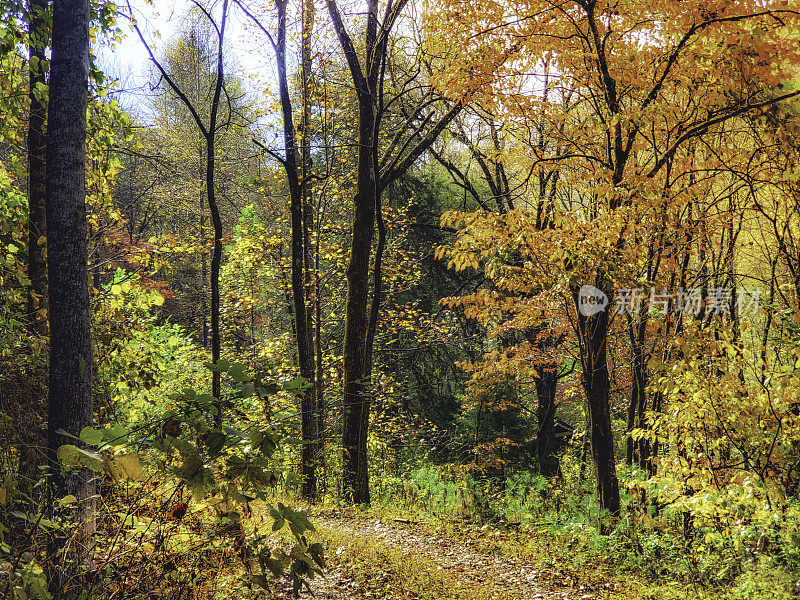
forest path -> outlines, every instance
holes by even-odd
[[[607,590],[591,590],[571,586],[554,572],[520,560],[480,550],[476,537],[467,535],[456,537],[440,534],[432,535],[411,523],[383,522],[373,519],[346,517],[337,513],[325,513],[314,517],[312,521],[318,525],[320,536],[326,540],[326,558],[328,565],[325,577],[311,581],[311,588],[316,598],[343,600],[374,598],[413,600],[422,595],[422,590],[409,589],[409,585],[395,585],[396,574],[380,565],[375,565],[374,572],[364,573],[371,569],[360,562],[354,564],[339,558],[348,542],[366,545],[381,555],[400,553],[403,568],[419,569],[421,564],[430,570],[445,571],[445,578],[454,585],[443,598],[478,598],[510,600],[599,600]],[[279,595],[282,599],[291,597],[290,587],[284,587]]]

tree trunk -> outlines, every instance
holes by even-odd
[[[219,279],[222,251],[222,224],[216,199],[215,178],[215,142],[217,127],[217,119],[224,79],[223,43],[227,19],[228,0],[223,0],[221,22],[218,32],[216,79],[209,120],[209,125],[205,134],[206,140],[206,192],[214,233],[214,243],[212,253],[210,278],[211,298],[211,330],[212,362],[218,363],[221,356],[220,323],[220,302]],[[212,372],[212,396],[219,400],[221,396],[221,374],[217,369]],[[217,425],[221,425],[221,406],[218,405]]]
[[[71,494],[78,499],[75,517],[78,523],[69,556],[64,558],[56,551],[65,548],[64,544],[54,540],[49,549],[51,561],[57,566],[53,573],[63,575],[68,564],[84,563],[89,559],[94,528],[94,506],[95,484],[91,473],[84,469],[62,475],[57,463],[57,451],[60,446],[73,440],[58,432],[62,430],[77,437],[82,428],[92,423],[92,357],[90,331],[91,318],[88,279],[87,228],[85,198],[85,149],[89,64],[89,0],[55,0],[53,7],[53,35],[50,86],[47,161],[47,240],[49,291],[50,357],[48,421],[48,444],[53,500]],[[53,577],[53,584],[57,589],[60,577]]]
[[[207,148],[207,160],[206,175],[208,204],[211,213],[214,236],[214,240],[210,270],[211,308],[211,334],[212,362],[218,363],[221,356],[220,323],[220,302],[219,279],[222,250],[222,225],[214,188],[215,155],[214,142],[214,133],[208,137]],[[221,373],[216,369],[212,375],[212,394],[214,398],[219,399],[221,394]]]
[[[305,312],[305,335],[302,342],[306,347],[304,351],[305,361],[303,377],[310,385],[305,392],[303,399],[303,413],[307,422],[303,432],[304,443],[303,468],[303,498],[314,501],[318,494],[317,470],[322,456],[321,446],[318,393],[322,385],[316,381],[317,367],[315,359],[314,314],[314,303],[311,295],[314,288],[314,271],[312,267],[312,250],[311,233],[314,220],[312,197],[313,188],[309,178],[312,166],[311,151],[311,109],[309,88],[310,84],[312,60],[311,35],[313,31],[315,16],[315,8],[312,0],[305,0],[302,7],[301,58],[302,114],[300,132],[301,136],[300,153],[300,194],[301,198],[303,277],[303,295]]]
[[[618,519],[620,512],[620,503],[619,490],[614,453],[614,441],[611,423],[609,389],[610,385],[607,357],[608,311],[603,310],[587,318],[578,310],[578,330],[581,346],[581,357],[583,365],[583,384],[587,399],[590,422],[590,430],[592,453],[595,467],[598,499],[600,508],[600,531],[603,535],[609,531],[609,526],[604,513],[608,514],[612,520]],[[577,287],[573,292],[573,299],[577,310],[579,297]]]
[[[298,364],[301,376],[308,385],[301,395],[301,430],[302,444],[301,455],[302,497],[313,502],[317,496],[317,482],[316,463],[319,452],[316,405],[314,340],[311,326],[312,304],[306,300],[310,289],[310,240],[309,227],[310,211],[306,207],[310,201],[305,173],[310,159],[306,145],[308,122],[306,84],[305,80],[310,61],[310,46],[306,47],[307,28],[309,19],[304,12],[303,23],[303,58],[302,62],[304,83],[302,128],[303,149],[297,148],[293,114],[289,89],[286,61],[287,0],[276,0],[278,14],[278,34],[275,48],[278,71],[279,92],[282,110],[285,152],[282,164],[287,175],[290,199],[291,231],[291,285]]]
[[[646,391],[647,383],[646,363],[644,353],[644,342],[649,313],[641,307],[638,314],[638,320],[634,322],[633,318],[629,316],[628,330],[632,356],[631,365],[631,379],[632,383],[627,418],[626,463],[630,465],[636,464],[643,469],[647,468],[649,443],[643,438],[635,442],[629,433],[636,427],[644,428],[647,397]]]
[[[368,483],[367,456],[367,440],[371,395],[370,383],[367,379],[371,361],[366,354],[367,344],[369,295],[369,267],[375,223],[375,211],[377,192],[377,176],[373,157],[375,149],[374,129],[376,108],[373,98],[362,91],[359,95],[359,144],[357,192],[354,199],[355,211],[353,222],[350,258],[347,270],[347,291],[344,354],[344,425],[342,441],[343,451],[343,487],[346,499],[355,504],[369,503],[370,499]]]
[[[28,231],[28,275],[31,283],[28,291],[27,308],[30,332],[41,336],[47,332],[47,318],[39,312],[47,307],[47,268],[45,256],[45,244],[38,241],[46,235],[46,186],[45,171],[46,139],[45,126],[47,111],[46,91],[41,88],[46,82],[44,69],[45,49],[47,42],[47,14],[48,8],[46,0],[29,0],[28,10],[29,16],[29,116],[27,141],[29,210]]]
[[[559,475],[561,471],[557,454],[557,440],[555,436],[555,401],[557,388],[558,374],[557,364],[544,366],[540,371],[540,376],[536,381],[536,389],[538,402],[537,411],[538,430],[537,439],[537,450],[541,475],[549,478]]]

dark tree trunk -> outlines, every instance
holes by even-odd
[[[419,140],[407,153],[396,156],[382,169],[377,141],[383,109],[382,86],[385,71],[389,36],[407,0],[399,0],[386,9],[383,22],[379,21],[377,0],[367,0],[362,61],[347,31],[336,0],[325,0],[333,25],[347,62],[352,82],[358,98],[359,130],[357,176],[350,255],[347,271],[347,293],[345,318],[343,406],[344,416],[342,441],[343,461],[343,489],[345,500],[351,503],[368,503],[370,499],[367,460],[367,439],[371,400],[372,354],[381,298],[381,262],[385,239],[385,230],[380,218],[380,194],[385,187],[402,174],[425,152],[463,107],[461,102],[454,103],[424,137],[419,131],[410,134],[414,140]],[[376,221],[379,233],[373,275],[374,286],[370,295],[370,263]]]
[[[50,85],[47,160],[47,241],[49,288],[50,360],[48,408],[48,447],[54,500],[70,493],[78,499],[76,514],[78,523],[69,559],[78,563],[87,562],[91,549],[91,535],[94,530],[94,506],[95,484],[92,475],[85,469],[62,475],[57,463],[56,454],[59,446],[73,441],[58,432],[62,430],[77,437],[82,428],[92,423],[92,359],[90,329],[91,318],[88,279],[87,229],[85,198],[85,149],[89,64],[89,0],[55,0],[53,7],[53,35]],[[65,547],[57,542],[50,546],[50,558],[58,566],[53,574],[64,573],[65,558],[54,551]],[[52,579],[58,585],[59,576]]]
[[[366,449],[371,398],[370,383],[368,379],[371,361],[366,352],[369,302],[369,268],[375,224],[375,211],[377,196],[377,183],[374,158],[375,144],[374,130],[376,113],[375,99],[365,92],[359,91],[359,146],[357,191],[354,200],[354,212],[350,258],[347,269],[347,293],[344,350],[344,425],[342,441],[343,451],[343,487],[346,499],[355,505],[370,502]]]
[[[47,113],[46,92],[42,87],[46,82],[44,67],[45,51],[48,42],[47,21],[47,0],[29,0],[28,10],[29,16],[29,116],[27,140],[29,210],[28,233],[28,275],[31,282],[28,293],[27,304],[30,332],[40,335],[46,334],[47,317],[39,311],[47,308],[47,268],[45,256],[45,244],[38,241],[46,235],[46,186],[45,171],[46,139],[45,126]]]
[[[539,377],[536,381],[536,388],[538,404],[537,409],[538,432],[537,437],[537,450],[541,475],[549,478],[560,474],[560,468],[559,461],[556,455],[558,448],[558,442],[555,435],[555,402],[558,378],[557,365],[553,364],[541,369]]]
[[[313,317],[315,304],[310,297],[312,290],[319,293],[316,281],[312,274],[312,255],[311,232],[314,219],[309,178],[311,167],[309,131],[311,112],[308,90],[311,65],[311,47],[310,38],[314,20],[313,2],[304,2],[302,7],[301,60],[302,111],[300,129],[300,148],[298,148],[286,63],[287,0],[275,0],[279,20],[276,43],[265,27],[240,3],[240,8],[267,36],[276,54],[285,150],[283,157],[270,152],[283,166],[287,176],[290,200],[291,230],[291,298],[292,326],[296,341],[297,361],[301,376],[308,385],[301,395],[301,428],[302,446],[301,453],[302,497],[313,502],[318,496],[317,470],[322,450],[321,391],[317,378],[321,376],[315,353]],[[317,335],[319,332],[319,311],[317,311]]]
[[[379,85],[386,45],[376,45],[378,29],[378,0],[368,0],[365,33],[365,47],[364,64],[360,62],[351,38],[347,33],[336,3],[328,0],[327,5],[339,40],[345,54],[358,99],[359,111],[358,129],[359,133],[357,179],[354,207],[350,256],[346,272],[347,288],[343,358],[344,365],[342,453],[343,465],[342,485],[345,500],[354,504],[370,503],[367,457],[367,442],[371,397],[371,383],[369,379],[371,368],[369,333],[370,290],[369,273],[379,189],[377,146]],[[387,25],[384,35],[388,36],[391,25]]]
[[[216,199],[215,176],[215,144],[219,107],[224,80],[223,45],[227,19],[228,0],[223,0],[221,24],[217,30],[218,36],[216,79],[212,101],[208,128],[205,133],[206,141],[206,185],[207,197],[214,234],[214,241],[210,269],[211,309],[211,330],[212,362],[218,363],[221,357],[220,320],[220,300],[219,279],[222,251],[222,223]],[[218,400],[221,396],[221,373],[216,369],[212,375],[212,395]],[[221,411],[217,416],[217,424],[222,425]]]
[[[301,452],[302,496],[309,501],[315,500],[318,492],[316,463],[319,457],[319,442],[314,344],[313,331],[311,326],[313,305],[307,298],[310,291],[310,229],[311,211],[308,207],[310,199],[306,176],[309,161],[307,143],[308,115],[306,84],[306,70],[310,68],[310,47],[307,40],[307,15],[303,19],[303,90],[302,148],[298,150],[287,74],[286,57],[287,0],[276,0],[278,14],[278,34],[275,48],[278,70],[279,91],[283,121],[285,153],[282,162],[286,173],[290,195],[291,235],[291,284],[295,334],[298,364],[301,376],[308,385],[301,395],[301,425],[302,447]]]
[[[216,200],[214,176],[215,172],[215,138],[216,108],[219,102],[218,93],[215,98],[211,122],[212,126],[211,133],[207,139],[207,151],[206,174],[207,197],[213,226],[214,238],[210,271],[211,311],[210,318],[212,362],[218,363],[221,356],[220,321],[220,300],[219,279],[222,251],[222,226],[220,214]],[[221,395],[221,373],[216,369],[212,375],[212,394],[214,398],[219,399]],[[218,413],[217,422],[221,424],[221,413]],[[221,77],[221,73],[217,76]]]
[[[628,437],[626,441],[626,462],[630,465],[636,464],[642,468],[647,468],[649,443],[644,439],[634,440],[629,433],[636,427],[642,428],[646,427],[645,418],[647,396],[646,392],[647,382],[646,362],[644,354],[644,341],[649,314],[646,310],[640,309],[636,323],[631,317],[628,325],[632,356],[631,365],[631,378],[632,382],[627,417],[627,425]]]
[[[583,371],[582,379],[587,399],[590,422],[590,431],[592,451],[596,474],[598,499],[601,513],[600,528],[601,533],[607,533],[610,528],[603,516],[606,512],[613,520],[620,516],[620,499],[614,452],[614,442],[610,411],[610,381],[607,358],[608,310],[603,310],[591,316],[584,316],[578,309],[578,332],[580,340]],[[578,308],[578,290],[574,289],[573,295],[576,308]]]
[[[319,239],[315,247],[312,243],[311,233],[314,227],[313,185],[311,181],[312,166],[311,149],[311,103],[310,92],[312,61],[311,36],[313,32],[315,19],[315,8],[313,0],[304,0],[303,5],[301,54],[302,100],[301,141],[300,153],[301,163],[302,224],[304,273],[304,292],[306,311],[306,342],[309,356],[307,368],[309,376],[305,377],[311,385],[307,391],[306,409],[310,414],[307,433],[304,437],[304,443],[309,447],[304,462],[307,486],[302,495],[311,501],[318,495],[318,470],[322,468],[324,459],[324,427],[322,411],[322,353],[320,345],[320,305],[317,284],[319,273]]]
[[[201,194],[199,201],[199,240],[201,251],[201,279],[200,283],[201,297],[201,335],[203,348],[208,349],[209,323],[208,297],[206,291],[206,286],[208,279],[207,253],[205,236],[206,222],[206,194]],[[198,174],[201,179],[205,179],[205,174],[207,166],[207,161],[203,161],[203,147],[205,144],[205,139],[201,136],[199,151],[200,170]]]

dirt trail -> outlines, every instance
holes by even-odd
[[[457,585],[466,589],[472,585],[493,583],[508,597],[517,597],[523,600],[595,600],[599,596],[582,589],[558,585],[552,581],[552,574],[520,560],[488,554],[476,548],[476,541],[467,537],[456,539],[429,535],[414,528],[413,524],[388,523],[372,520],[346,518],[336,513],[316,516],[313,521],[329,528],[334,528],[357,537],[372,539],[379,543],[400,549],[404,555],[416,555],[438,569],[444,569],[457,581]],[[312,581],[311,586],[316,598],[342,600],[375,598],[375,591],[363,588],[355,581],[347,577],[335,564],[335,558],[329,555],[336,551],[332,548],[328,550],[330,565],[325,578]],[[280,598],[290,598],[292,591],[288,587],[281,590]]]

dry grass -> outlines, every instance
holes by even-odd
[[[377,541],[371,537],[320,525],[319,534],[325,541],[327,557],[368,590],[377,598],[414,598],[420,600],[503,600],[512,598],[502,590],[502,584],[493,580],[489,574],[486,582],[479,584],[470,582],[466,585],[449,572],[433,564],[426,558]]]

